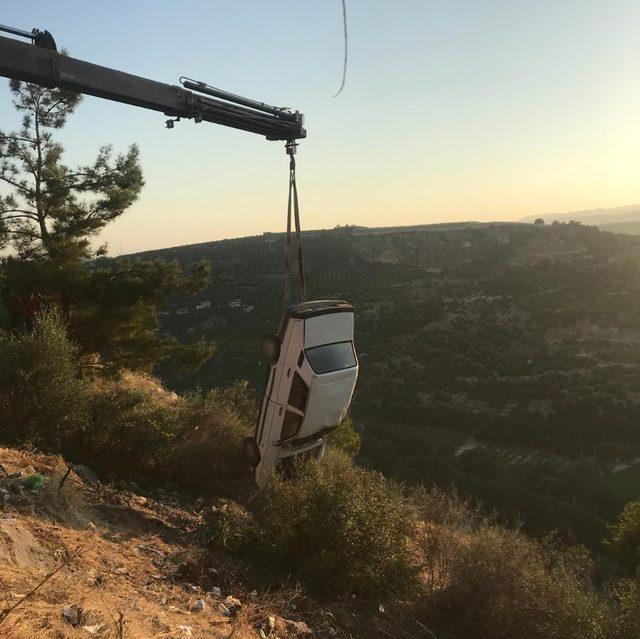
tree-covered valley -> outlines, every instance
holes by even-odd
[[[361,462],[406,482],[453,486],[464,494],[479,498],[504,521],[522,520],[526,531],[540,536],[557,529],[567,539],[597,546],[606,533],[606,525],[628,501],[639,496],[640,418],[640,336],[639,239],[577,224],[467,224],[375,229],[347,227],[304,234],[304,244],[310,298],[346,298],[356,305],[356,333],[361,369],[351,413],[362,436]],[[283,235],[267,235],[180,247],[141,255],[146,258],[176,259],[185,270],[202,259],[210,262],[213,274],[209,288],[194,298],[176,294],[160,313],[161,327],[167,335],[194,342],[203,337],[215,342],[218,353],[194,374],[160,366],[160,375],[176,390],[228,384],[230,380],[247,378],[259,394],[264,372],[258,356],[258,337],[276,328],[281,308]]]

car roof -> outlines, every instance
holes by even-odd
[[[292,318],[301,319],[307,319],[313,317],[335,313],[354,312],[354,307],[346,301],[340,300],[317,300],[302,303],[292,306],[287,309],[287,315]]]

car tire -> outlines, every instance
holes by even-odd
[[[246,458],[249,463],[253,468],[257,467],[261,460],[261,456],[256,440],[252,437],[248,437],[243,440],[243,448],[244,454]]]

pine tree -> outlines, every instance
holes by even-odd
[[[7,134],[0,131],[0,179],[11,191],[0,198],[0,218],[5,243],[9,242],[22,259],[50,259],[60,264],[70,260],[93,257],[94,253],[90,241],[105,225],[117,218],[137,199],[144,183],[137,146],[132,145],[127,152],[114,157],[111,146],[103,146],[92,164],[75,168],[69,167],[62,162],[63,148],[53,137],[53,131],[62,128],[81,100],[81,95],[57,88],[47,88],[12,80],[10,84],[14,106],[22,116],[21,130]]]
[[[0,287],[8,322],[15,328],[31,328],[35,313],[54,304],[68,323],[70,334],[85,354],[100,354],[101,363],[149,370],[160,360],[174,355],[179,364],[196,366],[213,353],[213,346],[201,341],[190,348],[159,334],[156,309],[175,290],[199,291],[207,285],[209,273],[209,264],[198,264],[190,276],[184,275],[177,263],[128,259],[109,260],[102,258],[107,247],[94,248],[96,236],[107,224],[121,216],[138,197],[144,184],[138,149],[134,144],[124,153],[115,155],[110,145],[101,147],[94,161],[86,166],[70,167],[63,162],[63,147],[52,135],[64,126],[81,101],[80,95],[65,90],[10,81],[13,104],[22,117],[21,129],[10,133],[0,132],[0,185],[5,187],[0,194],[0,248],[9,246],[11,254],[2,261]]]

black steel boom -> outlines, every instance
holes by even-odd
[[[26,43],[10,38],[0,36],[0,76],[47,86],[53,86],[161,112],[173,118],[191,118],[197,122],[207,121],[263,135],[268,139],[290,141],[306,137],[302,114],[255,101],[220,90],[201,82],[185,79],[184,83],[187,88],[163,83],[87,62],[58,53],[54,43],[52,48]],[[40,32],[34,30],[33,34],[3,28],[16,35],[35,38]]]

